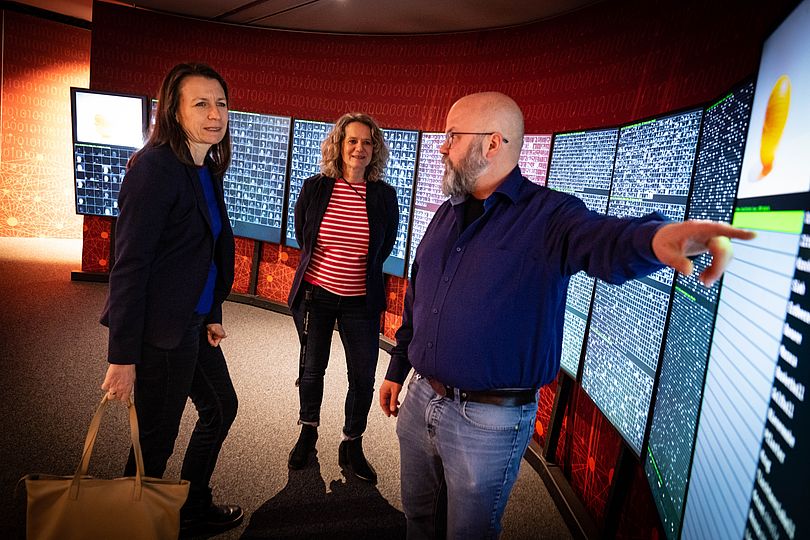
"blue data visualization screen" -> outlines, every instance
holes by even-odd
[[[704,254],[694,260],[695,272],[691,275],[677,274],[659,376],[659,382],[654,404],[648,445],[644,463],[644,469],[667,539],[675,540],[679,534],[699,409],[720,284],[707,288],[696,278],[710,263],[710,255]],[[753,97],[753,81],[738,88],[707,108],[705,112],[687,218],[730,222],[742,163],[742,157]]]
[[[547,187],[573,195],[581,199],[589,209],[602,213],[607,210],[619,129],[609,129],[570,133],[562,133],[555,136]],[[575,379],[579,368],[587,322],[591,307],[595,278],[588,276],[582,271],[571,277],[568,287],[561,359],[561,369]]]
[[[304,180],[319,173],[321,160],[321,144],[335,124],[324,122],[295,119],[293,123],[293,129],[290,164],[290,178],[287,196],[287,204],[285,234],[285,244],[295,248],[300,248],[295,238],[294,211]]]
[[[810,382],[810,301],[806,292],[810,274],[810,72],[810,0],[804,0],[765,42],[759,69],[732,224],[758,232],[756,240],[733,242],[735,256],[727,268],[719,297],[714,334],[711,345],[683,518],[682,539],[803,538],[810,536],[807,488],[810,478],[810,416],[806,402],[806,390]]]
[[[249,112],[229,111],[229,123],[232,145],[231,163],[224,177],[225,201],[232,227],[235,235],[262,241],[280,243],[283,216],[285,183],[290,137],[290,118]]]
[[[595,291],[582,374],[582,387],[614,426],[637,455],[641,455],[648,423],[651,401],[674,274],[673,269],[665,268],[649,276],[617,286],[597,281]],[[620,217],[634,217],[657,211],[674,221],[684,220],[703,109],[698,109],[634,124],[621,128],[607,214]]]
[[[384,263],[383,270],[387,273],[401,277],[405,277],[405,269],[410,216],[416,171],[416,162],[418,149],[419,135],[418,131],[383,129],[384,137],[390,152],[389,159],[385,172],[384,179],[396,189],[399,208],[399,222],[396,240],[391,254]]]

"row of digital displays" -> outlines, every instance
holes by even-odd
[[[685,218],[724,221],[758,232],[754,242],[734,242],[735,256],[721,283],[707,289],[696,278],[709,263],[708,254],[695,259],[692,277],[665,271],[617,287],[579,275],[572,277],[567,299],[561,368],[575,379],[579,374],[583,388],[641,459],[667,538],[801,538],[809,532],[805,489],[810,469],[804,456],[810,424],[803,405],[810,375],[804,362],[809,361],[810,305],[806,292],[810,261],[810,84],[810,0],[805,0],[765,45],[755,99],[753,82],[739,87],[709,107],[627,127],[614,131],[559,134],[554,139],[548,186],[580,196],[590,208],[621,216],[642,215],[654,209],[677,221]],[[587,188],[598,188],[596,197]]]
[[[230,110],[229,119],[232,142],[232,161],[224,179],[225,202],[234,232],[238,236],[299,248],[294,229],[294,209],[304,180],[320,172],[322,142],[333,127],[331,123]],[[144,97],[93,91],[73,88],[71,94],[73,99],[74,171],[77,214],[117,217],[117,197],[128,159],[142,145],[149,101]],[[443,200],[440,183],[444,168],[438,149],[445,135],[406,130],[384,129],[383,134],[389,150],[389,158],[384,177],[396,190],[400,213],[396,240],[391,254],[384,264],[384,272],[404,277],[409,253],[415,250],[436,207],[428,209],[417,199]],[[522,170],[533,182],[545,185],[552,135],[526,135],[520,162]],[[418,177],[418,186],[414,202],[414,185]],[[418,155],[423,165],[417,170]]]

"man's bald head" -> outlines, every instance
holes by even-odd
[[[448,125],[452,122],[457,123],[460,127],[449,125],[450,129],[460,129],[472,131],[499,131],[509,142],[505,148],[516,163],[522,147],[524,131],[524,121],[522,112],[515,101],[502,93],[494,92],[483,92],[462,97],[452,106],[448,115]]]

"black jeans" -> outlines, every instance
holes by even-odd
[[[146,476],[162,477],[168,460],[172,453],[187,400],[190,397],[199,415],[184,457],[180,478],[190,481],[189,504],[208,504],[211,496],[209,484],[222,444],[236,416],[238,401],[221,348],[209,346],[202,315],[194,315],[181,343],[172,350],[160,349],[144,343],[140,361],[136,366],[135,399]],[[124,474],[130,476],[135,474],[134,456],[131,451]]]
[[[320,418],[320,411],[323,398],[324,378],[329,359],[332,337],[336,321],[346,357],[347,365],[348,387],[345,403],[345,420],[343,432],[349,439],[361,436],[366,429],[368,414],[372,403],[379,345],[380,314],[370,315],[366,309],[366,296],[339,296],[319,287],[305,283],[304,287],[312,288],[312,298],[309,303],[309,323],[304,372],[299,384],[300,422],[318,425]],[[303,299],[293,311],[293,317],[301,339],[307,302]]]

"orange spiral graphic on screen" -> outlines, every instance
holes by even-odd
[[[775,155],[781,139],[788,115],[790,102],[791,83],[788,75],[782,75],[776,82],[772,90],[767,104],[764,118],[760,153],[761,161],[763,166],[761,176],[767,175],[772,170]]]

